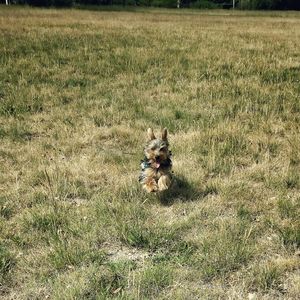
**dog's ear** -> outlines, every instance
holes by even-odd
[[[162,140],[167,140],[167,128],[164,128],[162,131]]]
[[[150,140],[156,139],[156,138],[153,132],[152,128],[148,128],[147,133],[149,141]]]

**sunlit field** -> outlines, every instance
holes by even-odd
[[[297,299],[300,294],[300,80],[300,13],[137,9],[133,11],[105,11],[36,9],[0,6],[0,298],[7,299],[279,299]],[[176,182],[170,191],[162,195],[145,194],[137,181],[148,126],[159,132],[162,127],[168,127]]]

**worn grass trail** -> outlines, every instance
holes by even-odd
[[[299,216],[300,210],[300,153],[299,123],[300,119],[300,21],[298,13],[260,13],[211,11],[140,10],[133,12],[113,12],[17,8],[0,8],[0,296],[7,299],[145,299],[246,299],[253,292],[261,299],[296,299],[300,293],[299,256],[300,232]],[[147,127],[169,128],[177,185],[171,192],[161,197],[144,194],[136,181]]]

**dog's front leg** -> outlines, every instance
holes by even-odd
[[[158,191],[158,187],[156,182],[154,178],[150,178],[143,184],[143,188],[149,193],[152,192],[156,192]]]
[[[170,176],[167,175],[163,175],[159,178],[158,183],[158,187],[159,191],[163,191],[168,189],[169,188],[171,184],[171,180]]]

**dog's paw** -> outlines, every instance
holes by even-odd
[[[147,192],[149,193],[156,192],[160,189],[159,188],[155,182],[155,184],[153,183],[149,184],[145,184],[143,187],[146,191]]]
[[[164,191],[168,189],[169,187],[165,185],[160,185],[159,187],[159,191]]]
[[[154,186],[153,186],[152,190],[149,192],[157,192],[159,189],[157,185],[156,185]]]

